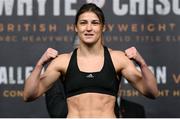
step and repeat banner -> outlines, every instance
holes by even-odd
[[[31,72],[34,66],[45,50],[49,47],[55,48],[60,53],[69,52],[73,49],[73,45],[76,38],[73,26],[75,16],[80,6],[85,3],[92,2],[96,3],[104,12],[106,20],[106,31],[104,34],[104,42],[109,47],[118,50],[124,50],[129,47],[134,46],[138,49],[146,61],[156,77],[159,89],[159,96],[155,101],[144,97],[131,87],[125,79],[122,79],[119,94],[121,101],[122,113],[127,116],[131,116],[135,117],[140,114],[143,117],[180,117],[180,46],[180,0],[0,0],[0,117],[49,117],[47,111],[44,96],[33,102],[25,103],[22,99],[22,92],[25,79]]]

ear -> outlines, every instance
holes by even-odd
[[[77,32],[77,27],[78,26],[74,25],[75,32]]]
[[[106,28],[104,24],[103,27],[103,32],[105,32]]]

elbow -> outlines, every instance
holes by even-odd
[[[23,94],[23,101],[26,102],[28,101],[27,96],[26,98]]]
[[[159,92],[158,87],[155,87],[153,91],[153,94],[155,100],[159,95]]]
[[[36,100],[34,98],[28,97],[24,97],[23,95],[23,101],[26,102],[30,102]]]
[[[157,89],[154,93],[154,99],[156,99],[159,95],[159,90]]]
[[[157,98],[157,96],[151,93],[149,93],[145,95],[147,98],[152,99],[153,99],[153,100]]]
[[[159,93],[158,89],[151,92],[145,94],[148,94],[145,96],[151,99],[156,99],[158,97]]]
[[[28,98],[24,97],[23,96],[23,101],[26,102],[30,102],[30,100]]]
[[[26,102],[30,102],[34,100],[36,99],[32,97],[34,96],[28,96],[27,93],[23,92],[23,101]]]
[[[23,94],[23,101],[25,102],[29,102],[29,99],[26,93],[24,91]]]
[[[150,94],[152,95],[148,95],[147,97],[154,100],[159,96],[155,94]]]

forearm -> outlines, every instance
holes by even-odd
[[[23,97],[24,101],[29,101],[33,100],[37,97],[38,93],[38,89],[40,81],[40,77],[43,66],[43,65],[38,62],[34,68],[34,69],[28,78],[26,79],[24,88]]]
[[[48,80],[47,75],[45,77],[45,72],[43,77],[42,75],[41,77],[41,73],[43,66],[44,65],[52,60],[52,59],[57,57],[58,53],[57,51],[51,48],[48,48],[45,52],[41,57],[37,63],[34,69],[28,78],[26,79],[24,88],[23,97],[24,101],[30,101],[35,99],[44,93],[47,88],[48,90],[48,88],[52,82],[56,80],[59,75],[60,77],[59,72],[55,71],[53,71],[55,72],[50,74],[52,75],[48,77],[53,77],[55,78],[50,78],[53,80]],[[54,75],[56,76],[51,76]],[[50,75],[49,73],[48,75]]]
[[[145,90],[144,91],[145,95],[150,98],[154,98],[157,97],[158,93],[158,91],[156,79],[154,75],[150,70],[146,64],[147,63],[142,63],[144,64],[140,64],[141,71],[142,77],[142,81],[144,82],[143,85]]]
[[[132,47],[125,50],[126,56],[130,59],[134,60],[140,67],[141,70],[141,74],[137,73],[137,76],[135,72],[134,74],[136,75],[130,74],[128,74],[130,79],[134,79],[135,76],[137,80],[131,80],[136,89],[137,89],[144,95],[150,98],[155,98],[158,94],[158,90],[155,76],[154,75],[150,70],[147,65],[144,59],[143,58],[136,49],[135,47]],[[130,67],[129,70],[131,67],[130,65]]]

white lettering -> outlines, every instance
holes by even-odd
[[[52,5],[54,5],[53,12],[54,17],[55,16],[59,16],[60,14],[60,0],[54,0],[54,4]]]
[[[23,84],[24,82],[24,80],[22,80],[22,67],[17,67],[17,84]]]
[[[19,16],[23,16],[24,14],[28,16],[32,16],[33,11],[32,13],[32,7],[33,1],[31,0],[18,0],[17,3],[18,8],[17,9],[17,15]]]
[[[148,15],[153,15],[154,13],[154,0],[147,0],[148,7],[147,12]]]
[[[132,0],[130,6],[130,15],[136,15],[137,13],[136,8],[137,10],[137,4],[139,6],[138,11],[139,11],[139,15],[144,15],[145,13],[145,1],[143,0]]]
[[[9,84],[15,84],[16,82],[14,79],[14,69],[11,65],[9,68]]]
[[[11,85],[18,84],[20,85],[24,84],[24,80],[30,75],[33,70],[33,66],[29,66],[23,67],[20,66],[16,67],[11,66],[7,67],[3,66],[0,66],[0,84],[7,84],[5,85],[9,84]],[[43,68],[41,74],[43,74],[45,70],[45,68]]]
[[[167,0],[160,0],[158,1],[162,4],[157,4],[156,7],[156,12],[160,15],[168,15],[170,12],[170,8],[171,6],[169,1]]]
[[[121,4],[121,8],[119,8],[120,2],[120,0],[113,0],[113,11],[115,15],[122,16],[127,14],[128,12],[128,5],[123,4],[122,6]]]
[[[76,14],[76,10],[71,8],[71,4],[73,3],[77,3],[77,1],[75,0],[66,0],[64,1],[65,3],[65,15],[68,16],[74,16]]]
[[[131,15],[154,15],[155,12],[155,10],[158,15],[166,15],[170,14],[171,10],[171,6],[172,7],[172,11],[177,15],[180,15],[179,0],[172,0],[171,2],[168,0],[158,0],[156,4],[155,4],[154,0],[129,0],[129,3],[122,3],[122,1],[120,0],[113,0],[113,10],[114,14],[119,16],[126,15],[129,13]],[[119,7],[120,5],[121,7],[121,8]],[[128,8],[129,6],[129,10]]]
[[[61,9],[65,9],[64,10],[64,15],[67,16],[75,16],[77,12],[77,8],[73,10],[73,5],[78,4],[76,0],[64,0],[64,6],[61,8],[61,3],[60,5],[61,0],[52,0],[48,1],[53,3],[51,4],[46,5],[47,1],[47,0],[0,0],[0,16],[2,15],[11,16],[17,14],[17,16],[24,16],[24,15],[28,16],[32,16],[34,12],[35,13],[38,13],[39,16],[45,16],[46,14],[46,10],[48,9],[52,9],[52,15],[57,16],[61,15]],[[107,9],[110,10],[112,9],[114,15],[120,16],[129,15],[154,15],[155,13],[159,15],[169,15],[170,13],[174,13],[174,15],[180,15],[180,6],[179,4],[180,0],[156,0],[158,1],[152,0],[126,0],[128,1],[122,0],[112,0],[112,8]],[[96,1],[92,1],[101,7],[103,7],[105,3],[105,0],[103,0],[101,3]],[[86,0],[87,3],[90,0]],[[38,11],[33,11],[36,10]]]
[[[7,70],[5,66],[1,66],[3,67],[0,67],[0,84],[7,84],[8,83],[7,80]]]
[[[3,9],[5,9],[5,15],[7,16],[11,16],[13,14],[13,10],[14,0],[0,0],[0,15],[4,14],[3,13]]]
[[[172,0],[173,2],[173,6],[172,4],[173,8],[172,6],[173,11],[176,15],[180,15],[180,5],[179,0]]]
[[[167,77],[166,76],[167,72],[166,74],[166,66],[160,67],[159,65],[156,69],[156,74],[157,82],[158,84],[163,83],[161,84],[166,84]]]
[[[39,8],[38,6],[38,10],[39,16],[44,16],[45,14],[45,10],[46,0],[37,0]]]

